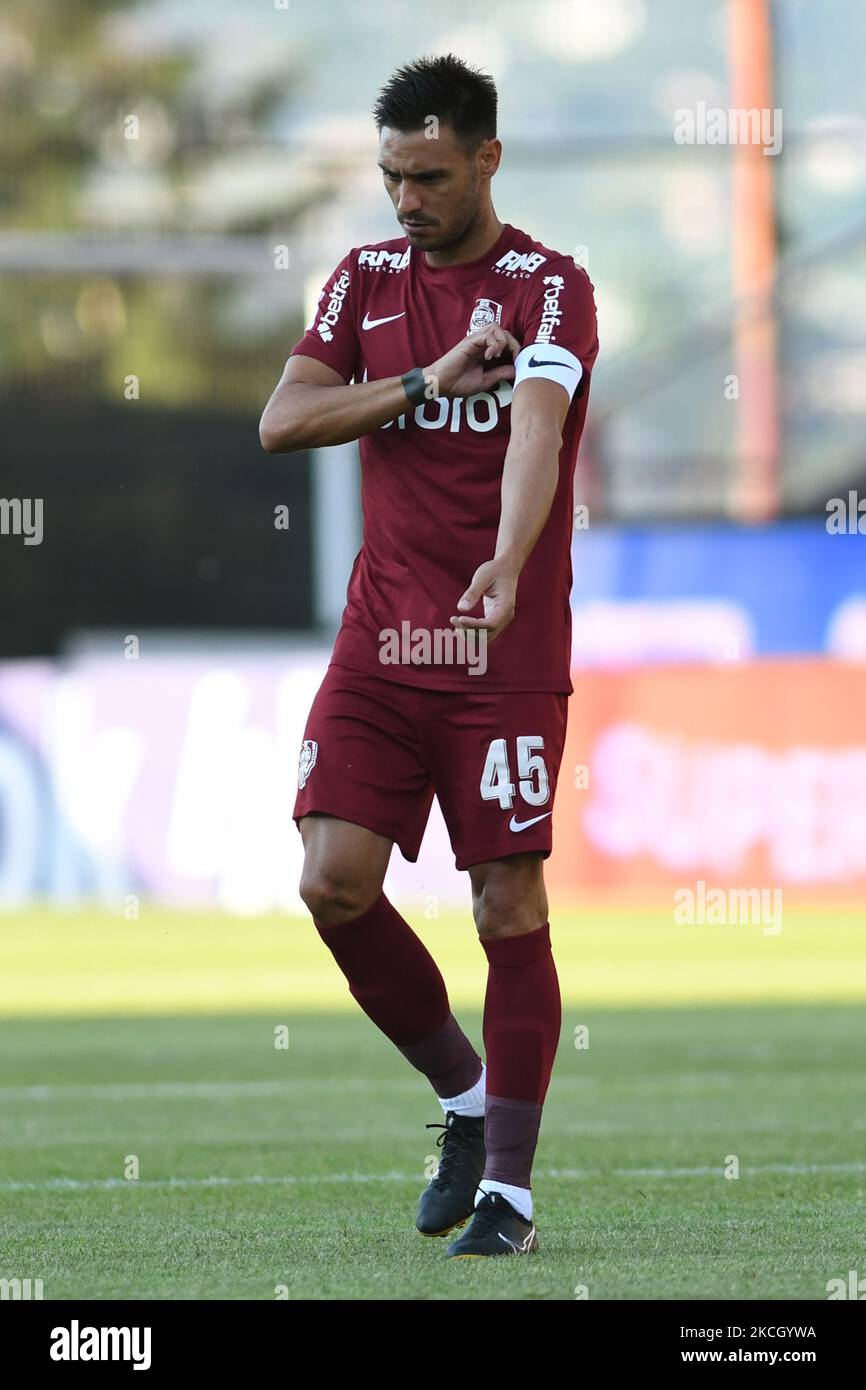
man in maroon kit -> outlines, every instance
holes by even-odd
[[[305,726],[294,815],[306,851],[300,893],[361,1008],[432,1085],[445,1113],[439,1171],[420,1197],[416,1225],[427,1236],[470,1224],[445,1252],[454,1257],[525,1254],[537,1249],[529,1178],[561,1026],[560,990],[552,954],[542,864],[551,851],[551,817],[570,695],[572,493],[574,468],[598,346],[592,284],[571,259],[497,218],[490,193],[503,148],[496,136],[497,95],[493,80],[450,56],[418,60],[393,75],[374,106],[382,177],[405,235],[348,253],[331,276],[263,414],[259,435],[267,452],[286,452],[360,440],[364,533],[332,659]],[[443,978],[427,949],[382,892],[394,842],[408,860],[416,860],[434,793],[439,799],[459,869],[469,870],[475,924],[489,965],[483,1020],[486,1067],[452,1015]]]

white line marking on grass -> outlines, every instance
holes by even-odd
[[[338,1094],[392,1092],[417,1093],[419,1082],[411,1077],[372,1078],[312,1077],[307,1076],[268,1080],[263,1079],[212,1081],[172,1081],[48,1084],[0,1086],[0,1101],[38,1101],[90,1099],[112,1101],[148,1099],[222,1098],[248,1095],[267,1097],[294,1091],[334,1092]],[[700,1086],[724,1086],[736,1083],[737,1078],[727,1073],[680,1073],[656,1072],[644,1080],[652,1086],[672,1086],[687,1090]],[[593,1074],[555,1076],[555,1086],[593,1087],[603,1083],[606,1078]],[[774,1089],[783,1084],[801,1087],[802,1073],[790,1073],[785,1076],[771,1078]]]
[[[288,1077],[280,1080],[261,1079],[214,1081],[172,1081],[48,1084],[0,1086],[0,1100],[33,1102],[89,1099],[111,1101],[149,1099],[227,1098],[246,1095],[267,1097],[298,1090],[327,1091],[340,1094],[391,1091],[418,1092],[418,1080],[410,1077],[349,1079],[338,1077]],[[557,1085],[591,1086],[599,1084],[601,1078],[593,1075],[557,1077]],[[699,1074],[674,1074],[676,1083],[689,1087],[696,1085],[701,1078]],[[705,1084],[726,1083],[735,1079],[724,1074],[708,1074],[702,1078]],[[655,1073],[654,1081],[668,1074]]]
[[[31,1191],[54,1190],[60,1191],[99,1190],[114,1190],[124,1188],[172,1189],[177,1188],[212,1188],[246,1186],[281,1186],[299,1184],[336,1184],[404,1182],[414,1180],[419,1175],[394,1172],[382,1174],[278,1175],[274,1176],[255,1175],[233,1177],[223,1176],[130,1180],[119,1178],[84,1180],[68,1178],[57,1178],[40,1181],[0,1181],[0,1191]]]
[[[421,1181],[419,1173],[392,1172],[377,1174],[351,1173],[327,1174],[178,1177],[132,1181],[120,1178],[93,1179],[51,1178],[39,1181],[0,1180],[0,1192],[51,1191],[84,1191],[130,1189],[200,1189],[251,1186],[286,1186],[300,1184],[366,1184]],[[721,1165],[687,1168],[581,1169],[547,1169],[533,1176],[550,1179],[583,1180],[611,1177],[622,1178],[688,1178],[709,1176],[723,1178],[723,1171]],[[769,1174],[799,1176],[837,1173],[866,1174],[866,1163],[837,1163],[802,1165],[772,1163],[741,1168],[741,1177]]]
[[[605,1170],[601,1169],[551,1169],[540,1176],[552,1178],[578,1179],[610,1176],[628,1178],[682,1178],[711,1176],[724,1177],[723,1165],[686,1168],[642,1168]],[[740,1176],[771,1174],[802,1175],[829,1173],[866,1173],[866,1163],[812,1164],[771,1164],[740,1165]]]
[[[214,1082],[180,1082],[122,1083],[16,1086],[0,1087],[0,1100],[43,1101],[92,1099],[106,1101],[122,1101],[152,1098],[159,1099],[220,1098],[238,1096],[273,1096],[293,1090],[333,1091],[341,1094],[379,1091],[386,1088],[418,1092],[418,1082],[410,1078],[398,1078],[375,1081],[371,1079],[312,1078],[306,1077],[268,1081],[264,1080]]]

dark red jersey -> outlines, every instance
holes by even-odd
[[[336,370],[348,384],[402,375],[415,366],[428,367],[468,333],[498,323],[521,343],[516,383],[505,382],[466,398],[428,400],[360,439],[363,544],[353,567],[332,662],[404,683],[435,689],[539,690],[570,693],[572,493],[576,456],[587,407],[590,375],[598,347],[592,283],[571,257],[542,246],[507,223],[494,246],[474,262],[436,268],[404,237],[350,251],[323,287],[313,319],[292,353],[312,356]],[[570,396],[559,460],[559,480],[548,519],[520,575],[514,618],[487,650],[484,671],[446,657],[448,636],[425,647],[422,634],[453,634],[449,620],[478,566],[494,556],[501,506],[501,478],[510,435],[510,406],[516,384],[536,374],[562,382]],[[396,632],[404,659],[395,662],[393,637]],[[480,602],[470,616],[484,616]],[[439,651],[429,664],[423,653]]]

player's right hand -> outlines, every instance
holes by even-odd
[[[514,362],[521,346],[511,333],[498,326],[490,326],[463,338],[454,347],[424,370],[429,398],[469,396],[488,389],[503,380],[513,381],[515,373]],[[512,361],[491,367],[492,362],[506,354],[511,354]]]

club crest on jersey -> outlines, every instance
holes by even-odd
[[[304,740],[300,749],[298,771],[298,788],[303,789],[316,762],[318,747],[317,741],[311,740]]]
[[[467,335],[468,336],[475,332],[500,323],[502,312],[502,305],[489,299],[482,298],[477,300],[471,315]]]

